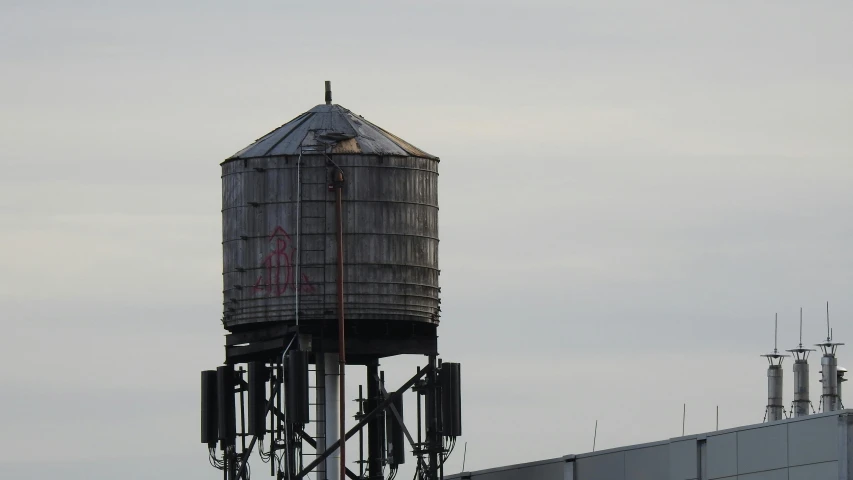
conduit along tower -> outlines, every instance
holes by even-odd
[[[275,478],[328,480],[393,478],[409,451],[414,454],[419,479],[441,479],[444,463],[461,431],[460,365],[438,360],[437,332],[440,311],[438,249],[438,159],[332,101],[330,82],[326,82],[325,101],[267,134],[222,162],[222,196],[225,362],[215,370],[202,372],[201,441],[209,447],[210,462],[229,480],[248,478],[250,454],[256,450]],[[400,355],[424,355],[426,363],[403,385],[386,386],[379,360]],[[363,374],[356,411],[347,412],[346,382],[354,382],[355,374]],[[403,423],[404,392],[414,391],[417,413],[416,426]]]
[[[768,359],[769,365],[767,373],[768,383],[768,401],[765,413],[765,421],[771,422],[781,420],[785,417],[783,398],[783,376],[782,363],[785,357],[790,355],[780,354],[777,347],[778,333],[778,315],[777,313],[774,324],[774,348],[772,353],[761,355]]]
[[[809,388],[809,367],[808,360],[809,354],[816,350],[812,349],[804,348],[802,341],[803,312],[801,307],[800,310],[799,335],[799,343],[797,348],[788,350],[794,358],[793,372],[794,376],[794,398],[791,408],[791,414],[794,418],[809,415],[809,409],[813,409],[810,399]]]
[[[821,412],[828,412],[842,409],[838,369],[836,354],[838,346],[845,345],[842,343],[834,342],[829,316],[829,305],[827,301],[826,311],[827,333],[826,341],[815,345],[820,348],[823,354],[821,361],[821,378],[820,382],[822,383],[821,408]]]

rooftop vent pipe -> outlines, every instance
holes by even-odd
[[[775,320],[774,343],[774,348],[773,352],[762,356],[768,359],[769,365],[767,373],[768,383],[768,400],[765,412],[765,421],[770,422],[781,420],[784,418],[784,406],[782,402],[783,388],[783,376],[782,365],[783,359],[789,355],[780,354],[777,347],[778,329],[778,313]]]
[[[809,394],[809,374],[808,355],[815,349],[808,349],[803,347],[802,340],[802,308],[800,308],[800,341],[798,347],[787,351],[793,355],[795,361],[793,366],[794,380],[794,399],[792,403],[792,416],[796,418],[808,415],[811,405]]]
[[[833,341],[833,335],[829,320],[829,307],[827,301],[827,338],[825,342],[815,345],[820,348],[823,353],[821,361],[821,381],[822,385],[821,408],[822,412],[828,412],[838,410],[841,408],[839,389],[837,359],[836,357],[837,347],[844,344]]]

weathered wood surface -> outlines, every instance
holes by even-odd
[[[297,156],[281,156],[229,161],[223,164],[223,241],[224,321],[227,328],[262,322],[294,322],[297,285],[299,290],[299,321],[303,325],[335,318],[336,272],[334,196],[328,189],[330,168],[323,155],[302,155],[301,209],[297,250]],[[344,285],[347,319],[438,323],[439,309],[437,158],[364,155],[331,155],[332,160],[344,171]]]

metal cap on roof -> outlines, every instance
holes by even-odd
[[[410,156],[438,159],[434,156],[429,154],[339,105],[321,104],[302,114],[262,137],[230,157],[226,161],[251,158],[287,155],[298,155],[302,153],[322,151],[334,154],[352,154]]]

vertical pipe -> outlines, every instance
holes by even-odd
[[[326,449],[326,399],[325,386],[326,382],[325,371],[325,359],[324,355],[320,353],[315,353],[315,377],[316,393],[315,408],[316,414],[315,435],[317,444],[316,449],[318,458]],[[316,469],[316,480],[326,480],[326,462],[321,462]]]
[[[275,433],[275,424],[277,416],[274,414],[269,415],[270,421],[269,427],[270,437],[270,443],[269,450],[271,457],[269,462],[270,466],[270,476],[275,476],[275,463],[274,448],[276,444],[274,437]],[[269,365],[270,367],[270,379],[268,397],[266,398],[271,398],[276,387],[276,370],[274,360],[271,360]]]
[[[338,168],[335,173],[336,195],[337,253],[337,293],[339,360],[340,364],[339,371],[339,429],[341,433],[345,432],[345,366],[346,362],[344,301],[343,286],[344,282],[343,251],[342,199],[343,173]],[[345,440],[340,441],[340,480],[346,480],[346,464],[345,453],[346,447]],[[327,102],[331,104],[331,93],[329,89]]]
[[[388,441],[386,429],[388,422],[392,420],[393,415],[390,411],[390,406],[377,421],[379,436],[378,444],[380,448],[379,452],[382,463],[383,466],[387,464],[387,447]],[[379,385],[376,398],[377,400],[377,405],[387,398],[386,396],[384,371],[380,371],[379,376]]]
[[[809,415],[810,398],[809,391],[809,367],[807,359],[801,357],[795,360],[793,367],[794,379],[794,389],[793,414],[795,418]]]
[[[292,434],[291,425],[289,418],[290,410],[288,407],[288,385],[293,382],[293,378],[289,375],[287,367],[287,356],[288,347],[283,350],[281,357],[281,383],[279,387],[278,397],[284,408],[279,410],[283,413],[282,428],[282,436],[284,440],[284,471],[288,478],[292,474],[293,470],[292,466],[293,462],[292,457],[293,451],[291,447]]]
[[[244,393],[245,389],[241,387],[239,393],[240,414],[241,430],[241,441],[242,451],[245,452],[246,450],[246,433],[247,429],[246,425],[245,412]],[[239,369],[239,376],[240,380],[243,380],[244,374],[244,368],[241,366]]]
[[[302,152],[300,148],[299,156],[297,160],[297,178],[296,233],[295,271],[295,287],[294,291],[295,299],[295,323],[297,335],[299,334],[299,304],[300,278],[300,266],[301,260],[300,237],[301,209],[301,162]],[[300,344],[299,348],[303,348]]]
[[[417,458],[418,469],[422,463],[423,440],[422,439],[422,401],[421,396],[423,390],[417,386],[415,387],[416,397],[416,407],[417,429],[417,443],[415,446],[415,454]],[[420,367],[418,367],[416,372],[420,373]]]
[[[422,425],[421,427],[422,419],[421,394],[419,388],[416,395],[417,401],[417,448],[420,449],[422,442]],[[416,372],[420,373],[420,367],[418,367]],[[420,458],[420,453],[418,453],[418,457]]]
[[[364,428],[358,430],[359,444],[359,474],[360,478],[364,478],[364,460],[363,456],[364,450]],[[364,414],[364,402],[365,400],[363,396],[363,385],[359,385],[359,392],[358,403],[359,407],[358,411],[358,415],[359,421]]]
[[[823,413],[837,410],[838,387],[837,364],[837,359],[829,347],[821,360],[822,386],[823,394],[821,398],[822,408]]]
[[[337,354],[331,353],[324,354],[325,368],[325,439],[327,447],[341,438],[338,419],[340,415],[339,404],[339,383],[338,379],[340,366]],[[340,477],[340,448],[327,458],[326,463],[326,478],[329,480],[338,480]]]
[[[767,374],[768,382],[768,392],[767,419],[769,422],[782,420],[784,407],[782,402],[783,382],[783,374],[781,364],[771,364],[768,368]]]
[[[282,399],[284,395],[283,389],[285,388],[284,377],[284,361],[282,357],[279,370],[277,367],[276,371],[278,378],[278,384],[275,386],[278,390],[278,395],[276,395],[276,400],[278,411],[283,413],[282,403]],[[282,427],[283,423],[281,419],[278,415],[273,415],[276,419],[276,425],[275,434],[279,444],[281,443],[282,437]]]

